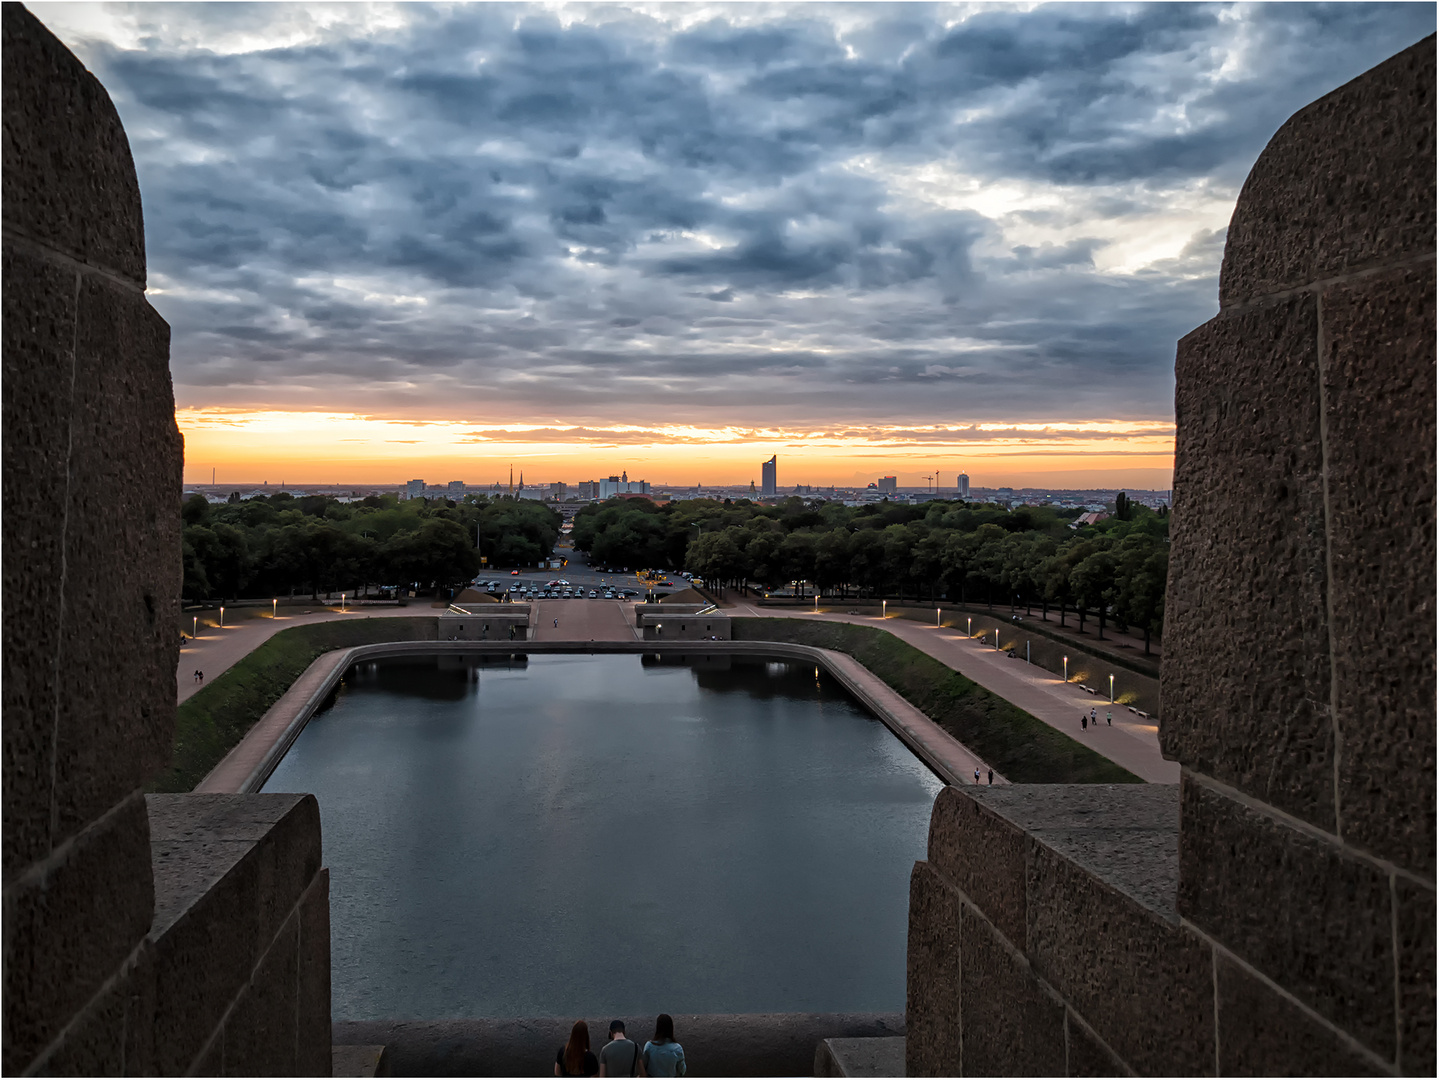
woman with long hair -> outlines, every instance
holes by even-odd
[[[667,1014],[661,1014],[657,1017],[654,1038],[646,1043],[641,1055],[646,1077],[683,1077],[687,1071],[682,1047],[674,1038],[673,1018]]]
[[[581,1020],[575,1022],[568,1040],[558,1051],[555,1062],[554,1075],[558,1077],[585,1077],[596,1076],[599,1071],[599,1064],[595,1055],[591,1052],[588,1028],[585,1021]]]

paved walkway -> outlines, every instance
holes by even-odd
[[[562,641],[580,643],[592,641],[633,641],[641,637],[634,623],[634,604],[630,602],[596,599],[541,600],[534,603],[536,621],[534,641]]]
[[[181,651],[177,669],[178,691],[177,702],[183,702],[201,688],[192,675],[197,670],[203,672],[206,680],[211,680],[232,666],[275,634],[291,627],[319,622],[375,617],[434,617],[442,613],[427,599],[404,607],[367,607],[340,612],[317,604],[311,614],[289,614],[273,618],[266,616],[244,619],[224,628],[210,627],[194,641],[187,640]]]
[[[1022,662],[966,636],[963,629],[928,627],[908,619],[821,613],[783,612],[736,601],[725,608],[732,615],[766,618],[780,617],[842,622],[881,627],[1059,730],[1091,746],[1097,752],[1151,783],[1179,783],[1179,763],[1167,761],[1160,755],[1157,724],[1144,722],[1120,705],[1113,706],[1114,726],[1105,725],[1104,716],[1112,708],[1103,697],[1089,694],[1040,667]],[[1093,707],[1101,720],[1098,728],[1081,729],[1079,719]]]

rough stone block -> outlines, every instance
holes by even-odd
[[[5,963],[4,967],[3,1066],[6,1073],[20,1073],[123,965],[146,934],[153,904],[148,831],[143,798],[138,792],[75,839],[48,869],[8,885],[4,897]]]
[[[1027,837],[1034,837],[1145,905],[1172,918],[1178,878],[1179,785],[1086,785],[1013,785],[946,790],[937,798],[930,836],[931,861],[959,885],[991,920],[1022,948],[1024,929],[1009,929],[1001,919],[1013,922],[1015,910],[1001,910],[997,919],[976,897],[977,890],[995,888],[990,879],[998,877],[1003,886],[991,906],[1009,905],[1023,916],[1028,900],[1014,900],[1008,863],[1001,866],[999,855],[1010,858],[1010,843],[1021,844],[1018,858],[1027,891]],[[954,810],[967,802],[982,805],[988,817]],[[958,830],[949,822],[970,822],[969,830]],[[946,872],[953,865],[963,879]],[[1005,845],[998,849],[995,837]]]
[[[937,795],[932,811],[928,843],[928,860],[942,875],[958,886],[1017,947],[1024,949],[1025,911],[1025,839],[1023,831],[980,800],[968,797],[959,787],[947,786]]]
[[[1395,1045],[1394,985],[1390,886],[1386,875],[1343,852],[1338,846],[1235,800],[1186,776],[1181,786],[1183,832],[1181,837],[1179,910],[1183,916],[1319,1014],[1349,1032],[1383,1059],[1393,1060]]]
[[[1066,1013],[1067,1075],[1073,1077],[1107,1077],[1132,1075],[1132,1071],[1127,1068],[1114,1053],[1071,1013]]]
[[[832,1038],[822,1040],[816,1048],[814,1076],[843,1077],[888,1077],[904,1075],[904,1038],[900,1036],[875,1038]],[[383,1051],[383,1047],[364,1048]]]
[[[145,280],[145,246],[140,194],[127,137],[108,93],[69,50],[20,4],[6,4],[3,15],[3,93],[5,108],[0,198],[3,202],[6,233],[20,233],[92,266],[103,267],[143,287]]]
[[[1325,515],[1315,298],[1305,295],[1215,318],[1180,341],[1177,359],[1175,493],[1166,613],[1160,740],[1164,755],[1332,832],[1335,828],[1333,727],[1329,706]]]
[[[1435,992],[1436,952],[1436,909],[1434,889],[1396,876],[1394,885],[1399,956],[1400,1068],[1406,1075],[1431,1076],[1436,1075],[1436,1015]]]
[[[953,887],[927,862],[916,862],[911,879],[907,972],[905,1072],[910,1076],[944,1076],[957,1074],[961,1062],[959,979],[960,897]]]
[[[1221,308],[1367,266],[1435,250],[1435,43],[1432,35],[1294,114],[1275,134],[1249,174],[1230,223],[1220,281]]]
[[[58,835],[65,835],[112,803],[120,792],[142,785],[169,761],[173,740],[179,640],[176,621],[180,579],[180,537],[175,502],[181,487],[182,446],[176,425],[168,364],[168,328],[140,294],[93,274],[81,281],[77,327],[75,397],[71,418],[71,474],[67,489],[67,516],[76,526],[66,530],[63,611],[65,634],[59,661],[61,703],[57,731],[55,798]],[[112,693],[116,675],[124,678],[125,694]]]
[[[1354,1049],[1333,1027],[1320,1021],[1220,954],[1217,958],[1219,1076],[1374,1076],[1385,1072],[1375,1060]]]
[[[1368,276],[1326,290],[1321,298],[1332,603],[1344,620],[1332,629],[1335,697],[1339,732],[1339,818],[1345,840],[1419,874],[1433,876],[1435,865],[1435,471],[1435,276],[1432,256],[1426,263]]]
[[[332,1043],[331,1006],[331,944],[328,869],[321,869],[299,904],[299,998],[298,1002],[296,1067],[300,1075],[322,1075],[329,1061]]]
[[[1033,967],[1136,1072],[1192,1074],[1213,1070],[1213,1001],[1211,949],[1177,924],[1034,838],[1029,855],[1028,956]]]
[[[968,903],[961,906],[960,951],[960,1002],[962,1021],[962,1076],[1062,1076],[1066,1071],[1065,1006],[1043,989],[1025,961]]]
[[[3,715],[3,870],[6,880],[50,851],[52,770],[57,673],[62,631],[57,615],[62,576],[64,525],[56,522],[55,493],[66,489],[75,309],[75,273],[5,244],[3,256],[3,307],[0,392],[3,396],[3,500],[6,510],[3,534]]]
[[[299,917],[297,911],[282,927],[225,1022],[224,1076],[269,1076],[302,1075],[297,1069],[297,1037],[299,954]],[[320,1072],[330,1064],[327,1051]]]
[[[317,803],[312,795],[149,795],[155,882],[155,916],[150,935],[156,947],[156,1018],[157,1070],[168,1073],[185,1071],[210,1037],[229,1006],[249,980],[258,963],[320,869],[320,829]]]

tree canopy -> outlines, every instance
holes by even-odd
[[[472,579],[480,569],[483,555],[491,566],[527,566],[551,555],[562,520],[557,512],[534,501],[469,496],[460,503],[442,499],[401,501],[391,495],[367,497],[359,503],[343,504],[330,497],[279,494],[214,505],[197,494],[182,503],[183,598],[194,601],[222,598],[262,597],[347,589],[359,592],[370,586],[419,584],[423,588],[454,586]]]

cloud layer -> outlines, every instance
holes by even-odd
[[[335,410],[480,423],[861,429],[866,425],[952,426],[1003,420],[1163,419],[1171,415],[1174,341],[1214,312],[1223,233],[1240,184],[1266,140],[1291,112],[1435,29],[1432,4],[1043,6],[474,6],[146,5],[91,8],[38,4],[33,8],[105,81],[127,125],[145,200],[153,303],[172,324],[177,401],[186,406]]]

